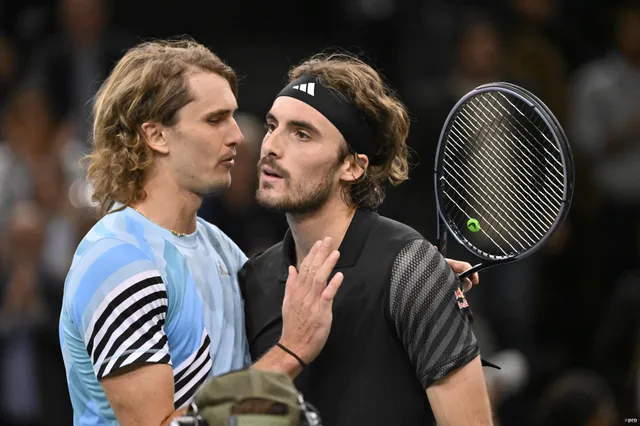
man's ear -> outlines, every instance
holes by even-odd
[[[340,177],[341,181],[350,182],[356,181],[362,178],[365,173],[368,166],[368,157],[364,154],[350,154],[345,158],[343,166],[343,171]]]
[[[166,129],[160,124],[155,122],[144,122],[141,127],[145,138],[145,143],[154,151],[163,154],[167,154],[169,151],[169,147],[166,139],[165,138],[165,133]]]

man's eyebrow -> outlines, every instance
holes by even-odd
[[[316,134],[321,134],[318,128],[309,122],[304,120],[290,120],[286,122],[286,126],[304,129]],[[271,120],[277,123],[278,121],[274,114],[269,111],[266,115],[266,120]]]
[[[320,134],[320,131],[313,125],[310,122],[302,120],[291,120],[287,122],[288,126],[300,128],[304,129],[316,134]]]
[[[270,112],[267,112],[265,120],[271,120],[277,122],[279,122],[278,121],[274,115],[269,111]]]
[[[229,109],[231,108],[221,108],[207,113],[207,116],[218,116],[231,115],[237,111],[237,108]]]

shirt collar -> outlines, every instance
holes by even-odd
[[[346,268],[355,266],[359,259],[374,223],[377,213],[368,210],[358,209],[353,217],[341,244],[338,250],[340,251],[340,257],[334,269]],[[279,277],[280,281],[286,282],[288,275],[288,266],[296,264],[295,248],[295,244],[290,227],[284,237],[282,244],[282,260],[281,269]]]

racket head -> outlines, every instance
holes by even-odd
[[[460,99],[452,109],[444,123],[436,153],[434,172],[435,191],[438,214],[438,240],[446,239],[447,230],[466,249],[484,261],[486,266],[518,260],[533,253],[545,244],[566,218],[573,197],[574,179],[574,163],[568,140],[559,122],[547,106],[534,95],[520,87],[509,83],[490,83],[476,88]]]

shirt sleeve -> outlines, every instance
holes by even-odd
[[[471,329],[467,302],[460,290],[460,281],[436,248],[427,241],[421,239],[412,241],[401,250],[394,261],[391,274],[389,310],[391,320],[424,388],[428,388],[436,381],[446,376],[459,367],[465,365],[478,356],[479,352],[477,341]]]
[[[134,245],[114,240],[101,240],[85,251],[75,267],[71,282],[77,286],[71,305],[72,317],[82,336],[96,376],[99,380],[121,368],[137,363],[158,363],[171,364],[167,338],[164,328],[168,308],[167,291],[160,272],[152,261],[139,249]]]

